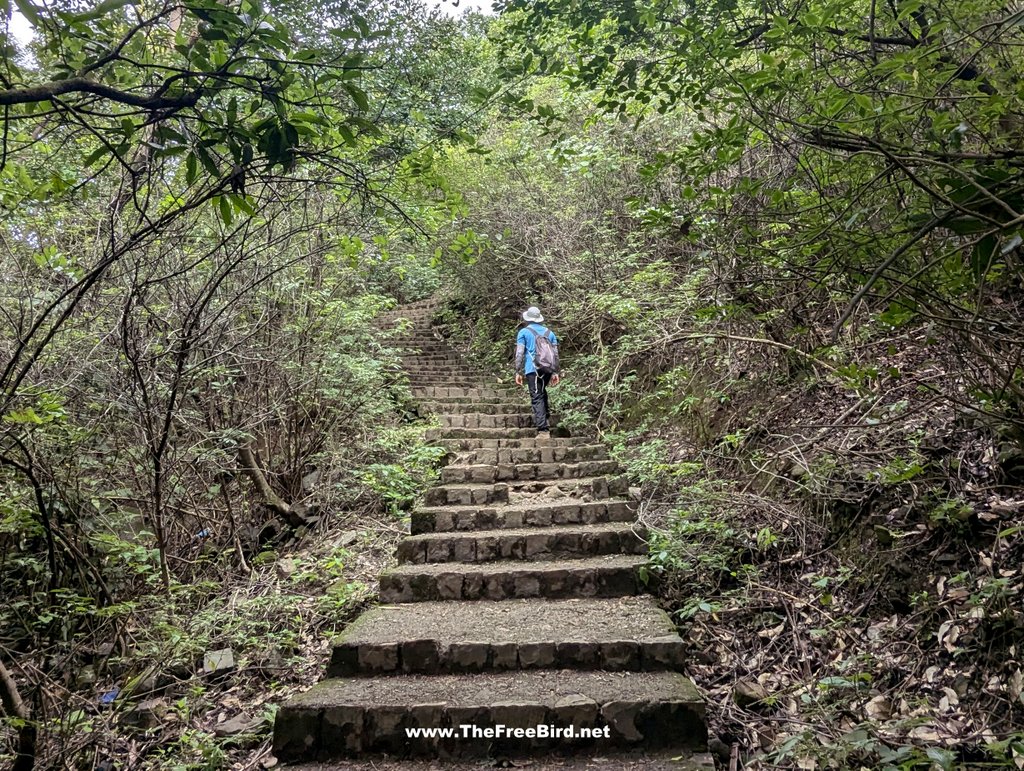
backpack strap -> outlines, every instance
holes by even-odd
[[[530,326],[524,328],[530,332],[534,335],[535,339],[539,339],[542,335],[539,333]],[[545,327],[545,332],[544,337],[551,342],[549,335],[551,334],[551,330]]]

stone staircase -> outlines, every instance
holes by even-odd
[[[380,605],[359,616],[335,642],[326,680],[282,705],[275,722],[274,753],[283,762],[330,761],[370,754],[451,758],[571,753],[573,757],[631,751],[629,768],[638,768],[636,755],[670,747],[672,769],[710,769],[703,704],[693,684],[683,675],[683,644],[667,615],[644,594],[645,531],[635,523],[624,480],[603,446],[591,437],[537,438],[525,389],[512,390],[472,371],[428,326],[437,305],[425,301],[393,311],[384,323],[407,319],[413,323],[400,341],[407,354],[403,364],[421,408],[438,416],[442,426],[429,438],[448,449],[450,462],[441,472],[440,486],[424,491],[423,504],[411,515],[411,534],[397,547],[398,566],[380,576]],[[413,736],[408,729],[452,729],[454,735]],[[568,729],[597,729],[597,737],[577,738],[564,735]],[[504,735],[484,734],[500,724]]]

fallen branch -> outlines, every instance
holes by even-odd
[[[31,720],[30,711],[21,697],[13,677],[0,660],[0,702],[6,715],[11,718],[15,718],[19,722],[18,731],[18,751],[10,771],[31,771],[35,765],[35,756],[37,731],[35,725]]]
[[[267,507],[280,516],[292,527],[298,527],[306,523],[302,517],[287,503],[276,494],[267,481],[257,462],[251,446],[243,445],[238,448],[238,456],[242,469],[254,484]]]

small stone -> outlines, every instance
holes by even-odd
[[[636,594],[642,586],[636,569],[631,567],[620,567],[599,571],[596,576],[595,592],[603,596],[619,596]]]
[[[344,530],[338,538],[338,540],[334,542],[337,546],[350,546],[359,540],[359,530]]]
[[[556,643],[552,642],[537,642],[533,643],[522,643],[519,647],[519,659],[520,667],[524,669],[552,667],[555,661]]]
[[[396,753],[401,751],[405,745],[406,737],[403,728],[410,718],[406,706],[376,705],[367,711],[366,718],[366,732],[364,736],[364,748],[376,752],[383,752]]]
[[[549,508],[542,508],[526,511],[524,517],[524,524],[531,526],[536,526],[543,527],[550,526],[552,522],[552,510]]]
[[[425,558],[421,561],[432,562],[445,562],[450,561],[450,557],[452,542],[448,537],[441,539],[432,539],[426,542],[425,547]],[[409,541],[405,541],[399,544],[399,550],[405,544]],[[406,561],[415,561],[406,559]],[[414,560],[418,562],[422,560]],[[400,558],[402,556],[400,551]]]
[[[556,722],[563,725],[570,725],[578,727],[594,725],[600,706],[593,700],[581,694],[572,694],[559,699],[554,705],[553,709]]]
[[[365,643],[359,646],[358,662],[361,670],[367,672],[394,672],[398,667],[398,643]]]
[[[451,669],[462,671],[481,671],[486,668],[490,645],[484,642],[457,642],[451,644],[449,650],[449,661]]]
[[[485,576],[483,589],[485,598],[493,600],[502,600],[507,599],[510,595],[511,584],[510,575],[506,573],[496,573]],[[466,599],[475,599],[478,597],[474,596]]]
[[[323,746],[331,747],[335,751],[341,750],[340,754],[351,754],[361,750],[364,721],[364,710],[361,706],[346,705],[328,706],[323,712],[319,738]],[[298,755],[290,752],[288,760],[299,759]]]
[[[456,539],[453,546],[451,559],[456,562],[468,563],[476,561],[476,543],[474,539],[469,537]]]
[[[414,600],[412,588],[404,575],[393,573],[382,573],[379,578],[380,596],[382,602],[407,602]]]
[[[559,667],[574,669],[589,669],[598,667],[600,659],[600,646],[597,642],[583,641],[565,641],[557,643],[556,650],[556,659]]]
[[[601,644],[601,657],[604,668],[613,671],[634,670],[639,668],[640,659],[639,646],[635,641],[623,640],[621,641],[609,641]]]
[[[601,708],[601,713],[605,721],[611,728],[611,733],[631,742],[638,742],[644,738],[636,726],[636,719],[643,705],[643,702],[621,701],[605,703]]]
[[[220,673],[225,673],[235,669],[235,663],[232,649],[226,648],[206,652],[203,661],[203,670],[205,674]]]
[[[289,558],[278,559],[275,566],[277,574],[282,580],[287,580],[295,573],[296,567],[295,561]]]
[[[463,598],[463,574],[459,573],[445,573],[437,575],[436,582],[437,598],[443,600],[457,600]]]
[[[525,544],[524,557],[528,558],[534,558],[538,556],[547,554],[551,551],[553,538],[550,533],[531,533],[525,536]]]
[[[353,675],[357,673],[359,668],[359,643],[339,642],[334,645],[328,672],[330,677],[340,677]]]
[[[259,719],[254,719],[244,713],[239,714],[221,723],[217,724],[214,728],[215,735],[221,737],[234,736],[245,733],[252,733],[258,728],[262,721]]]
[[[479,572],[472,572],[464,575],[462,589],[462,597],[465,599],[475,599],[483,596],[485,590],[484,581],[484,575]]]
[[[481,562],[494,560],[498,558],[499,550],[499,538],[491,536],[489,537],[482,537],[477,541],[476,556],[476,561]]]
[[[407,723],[409,727],[429,728],[442,726],[446,704],[442,703],[414,704],[409,707],[409,717]],[[436,737],[421,736],[408,738],[408,747],[410,754],[415,755],[430,754],[431,750],[437,745],[438,741]]]
[[[141,701],[129,710],[123,719],[124,724],[133,727],[143,730],[148,730],[157,727],[170,709],[165,699],[160,698]]]
[[[525,728],[537,726],[546,722],[546,709],[543,705],[532,703],[504,702],[493,704],[490,708],[491,717],[496,724],[502,724],[512,727],[521,727]]]
[[[645,640],[641,646],[642,669],[649,671],[664,669],[678,670],[682,668],[684,661],[685,646],[682,640],[676,635],[668,635],[651,640]]]
[[[517,598],[527,598],[539,596],[540,592],[540,581],[536,575],[528,574],[516,574],[513,578],[513,596]]]
[[[438,670],[440,662],[440,654],[438,642],[433,639],[420,639],[400,642],[400,658],[402,670],[406,672],[432,673]]]
[[[516,643],[494,643],[490,645],[491,651],[491,667],[496,670],[515,670],[518,666],[518,647]]]
[[[81,668],[77,673],[75,681],[78,688],[83,689],[95,684],[97,678],[95,668],[89,664]]]
[[[753,706],[768,698],[769,694],[765,688],[755,680],[747,678],[739,680],[736,684],[733,690],[733,700],[739,706],[744,708]]]

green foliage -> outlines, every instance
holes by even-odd
[[[666,440],[658,438],[639,441],[643,432],[631,431],[617,434],[609,434],[606,438],[611,444],[611,456],[620,463],[631,479],[642,485],[646,485],[653,489],[657,489],[669,484],[682,482],[701,468],[700,464],[689,461],[671,461],[672,450],[668,446]]]
[[[378,433],[376,443],[379,450],[392,455],[394,459],[386,463],[370,463],[362,472],[360,483],[381,499],[387,511],[397,516],[409,509],[417,496],[437,478],[439,462],[445,454],[444,447],[423,444],[424,426],[411,426]]]

